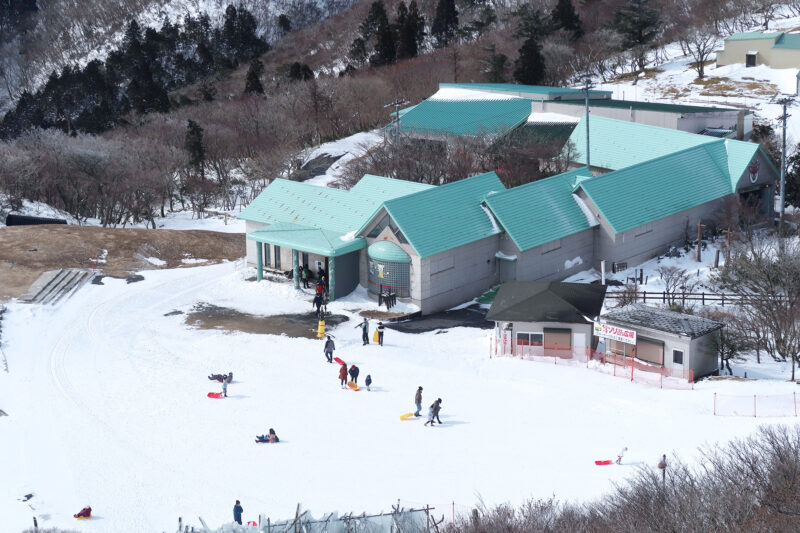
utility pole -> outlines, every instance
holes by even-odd
[[[701,262],[701,254],[702,234],[702,227],[706,226],[702,224],[700,220],[698,222],[697,245],[697,262]]]
[[[791,116],[787,114],[787,106],[793,102],[793,97],[787,97],[777,98],[777,93],[771,100],[771,101],[782,105],[782,115],[778,117],[782,125],[782,147],[781,160],[780,183],[780,200],[779,213],[778,232],[779,238],[783,235],[783,231],[785,207],[785,186],[786,164],[786,127],[787,119]]]
[[[586,137],[586,168],[591,176],[590,155],[590,146],[589,109],[589,104],[590,88],[592,87],[590,77],[587,75],[584,80],[585,102]]]

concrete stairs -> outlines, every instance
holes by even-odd
[[[26,303],[46,305],[54,305],[67,296],[72,294],[88,282],[94,277],[93,273],[89,271],[74,269],[62,269],[44,272],[29,288],[20,298],[19,301]]]

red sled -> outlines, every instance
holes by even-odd
[[[209,392],[208,395],[207,393],[208,398],[220,399],[223,397],[222,393]]]
[[[609,465],[613,464],[613,461],[611,460],[597,460],[596,459],[595,464],[599,466],[605,465]]]
[[[333,360],[339,364],[342,365],[346,364],[345,361],[338,357],[335,357]]]

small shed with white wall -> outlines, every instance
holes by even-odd
[[[584,354],[592,345],[593,321],[600,315],[607,286],[601,285],[559,282],[538,282],[512,281],[502,285],[496,295],[486,318],[495,321],[495,334],[499,342],[498,349],[509,355],[542,355],[555,356],[561,353],[566,357],[573,353]]]
[[[610,311],[603,315],[595,326],[593,334],[601,339],[597,350],[636,358],[647,363],[675,371],[694,372],[694,379],[715,373],[719,370],[716,345],[720,330],[724,327],[723,323],[692,315],[670,311],[641,304],[633,304]]]

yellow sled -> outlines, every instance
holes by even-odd
[[[413,412],[411,413],[407,413],[400,416],[400,419],[403,420],[408,420],[414,418],[414,414]]]
[[[378,330],[375,330],[374,333],[373,337],[373,341],[374,343],[378,343],[379,341],[379,335]]]
[[[353,390],[358,392],[359,388],[357,384],[351,381],[347,383],[348,387],[349,387]]]
[[[75,516],[73,517],[79,520],[83,520],[90,519],[93,517],[89,516]]]

